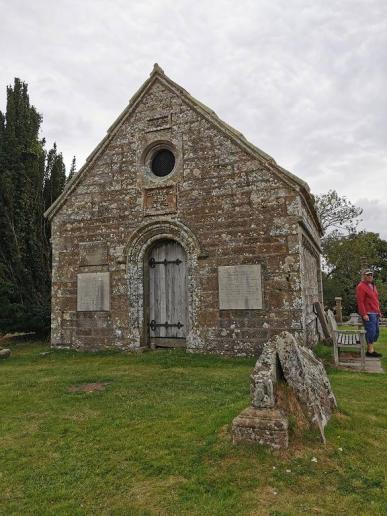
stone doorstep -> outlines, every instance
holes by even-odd
[[[279,409],[257,409],[249,407],[244,410],[233,420],[232,427],[233,443],[246,442],[264,444],[276,449],[284,448],[288,448],[288,419]]]
[[[365,369],[363,370],[360,362],[356,361],[344,362],[340,361],[338,365],[345,368],[371,373],[385,373],[381,363],[380,359],[376,358],[366,358],[365,365]]]
[[[365,362],[365,372],[374,373],[384,373],[384,370],[382,366],[380,358],[366,357]],[[358,370],[362,371],[361,362],[358,360],[349,360],[345,362],[340,360],[338,366],[343,367],[350,369]]]

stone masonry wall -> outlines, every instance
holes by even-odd
[[[315,247],[309,238],[305,234],[301,234],[301,281],[303,298],[304,314],[304,319],[303,323],[305,331],[304,333],[305,341],[308,345],[316,344],[319,338],[317,316],[313,309],[313,303],[318,301],[322,302],[322,294],[320,286],[320,257]]]
[[[192,315],[195,325],[195,337],[187,342],[188,349],[223,354],[258,355],[264,342],[274,334],[287,330],[305,337],[305,326],[309,289],[302,286],[300,272],[307,269],[311,282],[315,282],[314,262],[305,252],[301,254],[300,221],[304,216],[299,194],[258,159],[253,158],[162,83],[156,82],[143,98],[130,118],[125,120],[101,156],[91,164],[79,184],[55,216],[52,223],[53,263],[52,311],[52,345],[73,347],[84,351],[110,348],[127,349],[137,347],[145,342],[142,327],[137,328],[140,341],[133,342],[133,324],[128,303],[128,282],[127,244],[140,225],[160,219],[174,221],[187,227],[195,236],[204,255],[192,259],[192,273],[195,286],[195,304]],[[217,267],[224,265],[255,264],[262,264],[264,301],[263,310],[219,310]],[[77,312],[77,274],[83,272],[110,272],[111,303],[109,312]],[[156,144],[165,142],[172,145],[177,159],[175,171],[164,179],[152,177],[147,168],[147,150]],[[108,247],[105,263],[82,262],[82,243],[103,242]],[[169,198],[161,207],[154,203],[155,189],[167,187]]]

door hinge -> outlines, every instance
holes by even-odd
[[[161,261],[156,261],[152,256],[149,261],[149,265],[152,269],[153,268],[158,264],[162,264],[165,266],[168,264],[174,264],[178,265],[182,263],[182,260],[179,259],[173,260],[170,261],[165,259]]]
[[[184,326],[180,321],[177,323],[167,323],[169,322],[161,323],[156,323],[156,321],[154,320],[152,320],[149,325],[152,331],[157,331],[155,330],[159,327],[164,327],[167,329],[172,327],[176,327],[179,329],[180,329]]]

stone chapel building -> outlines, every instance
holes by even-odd
[[[289,330],[309,346],[318,339],[313,302],[322,301],[320,269],[320,225],[311,193],[306,183],[280,166],[268,155],[247,141],[243,135],[219,119],[216,114],[167,77],[156,64],[150,76],[137,92],[61,195],[46,213],[52,224],[52,346],[94,351],[109,348],[124,350],[179,346],[193,351],[232,355],[259,355],[269,337],[284,330]]]

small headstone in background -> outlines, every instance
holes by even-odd
[[[9,349],[0,349],[0,359],[4,359],[9,358],[11,354],[11,350]]]
[[[361,319],[358,313],[351,313],[350,316],[350,318],[348,322],[346,322],[346,324],[351,325],[358,325],[362,323]]]

